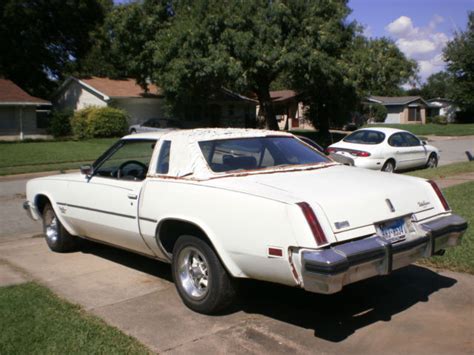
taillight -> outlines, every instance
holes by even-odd
[[[351,154],[355,156],[362,157],[367,157],[371,155],[370,153],[365,151],[351,150],[350,153]]]
[[[330,148],[330,147],[326,149],[327,153],[332,153],[336,152],[336,149],[334,148]]]
[[[429,184],[431,185],[440,201],[442,204],[445,210],[449,212],[450,208],[446,200],[437,184],[433,181],[432,180],[428,180]]]
[[[296,204],[301,208],[303,213],[316,241],[317,245],[323,245],[328,243],[325,235],[315,214],[313,210],[307,202],[301,202]]]

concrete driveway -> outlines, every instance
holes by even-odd
[[[457,162],[463,161],[467,161],[467,157],[464,151],[469,151],[474,155],[474,136],[460,137],[446,137],[428,136],[430,144],[438,148],[440,151],[441,158],[438,165],[445,165]]]
[[[0,260],[52,289],[56,293],[81,306],[136,338],[156,352],[185,353],[285,353],[292,352],[318,354],[326,353],[335,354],[347,353],[368,354],[472,354],[474,347],[474,276],[450,272],[437,272],[420,266],[411,266],[398,271],[387,277],[374,278],[345,288],[343,292],[330,296],[311,294],[298,289],[260,282],[247,282],[243,284],[239,304],[226,314],[215,316],[204,316],[190,311],[182,304],[171,281],[169,266],[135,254],[92,243],[86,243],[82,251],[66,254],[51,253],[42,237],[0,242]]]

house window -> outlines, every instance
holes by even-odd
[[[421,121],[421,117],[420,108],[418,107],[409,107],[408,110],[408,121],[413,122],[417,121]]]

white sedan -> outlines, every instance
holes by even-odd
[[[329,146],[328,152],[340,154],[353,158],[355,166],[374,170],[379,170],[390,172],[421,167],[425,167],[432,168],[437,166],[439,158],[439,152],[437,148],[427,144],[408,131],[390,128],[378,128],[366,128],[355,131],[340,141]]]
[[[352,168],[336,163],[290,134],[282,132],[236,129],[198,129],[135,134],[124,137],[98,158],[92,166],[84,166],[79,173],[65,174],[34,179],[28,182],[25,206],[33,220],[42,218],[47,245],[55,252],[69,252],[79,248],[81,239],[89,239],[129,250],[171,264],[172,273],[179,295],[188,307],[200,313],[214,313],[231,304],[235,295],[237,278],[253,278],[303,288],[307,291],[328,294],[340,291],[344,285],[377,275],[386,275],[420,258],[442,253],[444,249],[457,245],[467,227],[466,221],[453,213],[435,182],[402,175],[383,174],[363,169]]]

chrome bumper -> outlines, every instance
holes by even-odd
[[[397,269],[408,265],[420,258],[431,256],[446,248],[460,244],[461,238],[467,227],[467,222],[458,215],[451,215],[428,222],[419,225],[426,235],[408,241],[391,244],[381,237],[375,235],[364,239],[346,243],[318,251],[303,251],[301,256],[303,284],[305,290],[318,293],[331,294],[340,291],[344,285],[379,275],[386,275]]]
[[[36,206],[28,201],[25,201],[23,204],[23,208],[27,211],[27,215],[33,220],[35,221],[39,219],[38,218],[39,214],[37,209]]]

